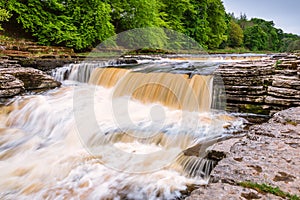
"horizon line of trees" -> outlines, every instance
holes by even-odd
[[[234,47],[244,47],[250,50],[255,51],[266,50],[273,51],[286,52],[290,52],[300,50],[300,36],[294,34],[288,33],[284,33],[282,29],[276,28],[273,21],[267,21],[263,19],[255,18],[248,20],[246,14],[241,14],[239,18],[235,17],[233,13],[227,14],[227,18],[229,22],[228,36],[229,39],[226,41],[225,46]]]
[[[109,1],[105,0],[5,0],[0,3],[0,22],[9,20],[21,24],[24,30],[34,36],[40,44],[47,45],[57,45],[71,47],[78,51],[84,51],[92,48],[96,45],[115,35],[124,31],[136,28],[153,27],[160,27],[174,30],[191,37],[205,49],[234,48],[242,47],[254,51],[266,50],[273,51],[289,51],[300,50],[300,36],[293,34],[289,34],[285,33],[280,29],[275,28],[273,21],[266,21],[262,19],[255,18],[248,20],[245,14],[237,18],[232,14],[227,14],[224,7],[222,0],[175,0],[171,1],[165,0],[113,0]]]

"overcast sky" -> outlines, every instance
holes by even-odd
[[[226,12],[234,12],[235,16],[240,16],[240,13],[245,13],[249,19],[254,18],[252,17],[262,18],[268,21],[272,21],[275,23],[275,27],[280,28],[285,32],[292,33],[300,35],[300,0],[223,0],[224,5],[226,9]]]

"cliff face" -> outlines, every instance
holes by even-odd
[[[278,55],[269,60],[259,61],[251,61],[221,65],[215,73],[221,76],[225,85],[227,104],[227,111],[242,112],[271,115],[278,111],[291,107],[298,106],[300,105],[300,55]]]

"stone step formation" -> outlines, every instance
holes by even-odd
[[[233,112],[241,112],[271,115],[278,111],[291,107],[300,106],[300,55],[295,54],[291,55],[285,54],[280,56],[275,56],[271,59],[262,61],[248,61],[237,63],[233,63],[221,65],[215,73],[221,76],[225,85],[227,104],[227,110]]]
[[[0,59],[0,65],[4,66],[3,65],[3,61],[7,63],[7,60],[12,60],[16,62],[24,67],[30,67],[40,69],[44,71],[54,69],[52,68],[61,67],[65,64],[74,62],[75,61],[84,59],[74,53],[73,49],[68,48],[64,47],[52,46],[45,46],[39,45],[35,42],[27,39],[17,39],[9,38],[4,36],[0,38],[0,56],[2,56]]]

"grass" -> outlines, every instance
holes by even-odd
[[[295,126],[299,125],[298,124],[298,123],[294,121],[289,120],[285,123]]]
[[[285,198],[292,200],[300,200],[300,197],[296,195],[292,195],[288,193],[283,191],[278,187],[273,187],[269,185],[265,184],[261,184],[250,182],[242,182],[238,184],[238,185],[243,187],[253,189],[259,192],[260,193],[269,193],[280,197]]]

